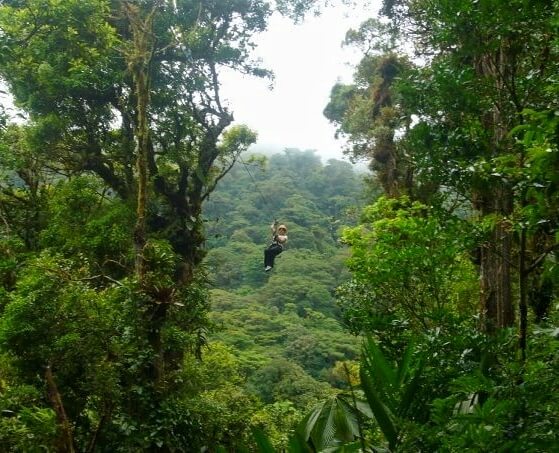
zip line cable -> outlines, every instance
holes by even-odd
[[[253,183],[256,188],[260,194],[265,206],[270,213],[272,213],[269,201],[264,195],[260,189],[255,179],[249,170],[247,165],[239,154],[238,158],[240,162],[241,162]],[[177,43],[178,46],[183,53],[187,60],[192,60],[191,54],[186,52],[186,51],[180,44],[181,41],[179,40],[175,30],[171,29],[172,34]],[[176,2],[174,5],[176,10]],[[201,10],[201,4],[200,5],[200,12]]]
[[[238,158],[244,167],[255,187],[258,191],[264,203],[264,206],[269,214],[273,214],[273,211],[270,209],[271,205],[267,197],[265,197],[263,193],[260,189],[255,179],[249,170],[247,165],[239,154]],[[181,46],[181,42],[178,38],[176,31],[171,28],[171,32],[173,36],[176,41],[179,48],[184,54],[187,61],[192,61],[192,55],[188,52]],[[202,3],[200,3],[199,18],[200,16],[202,7]],[[176,11],[176,1],[174,1],[173,5]],[[276,220],[274,216],[274,222],[277,222],[277,218]],[[198,19],[195,25],[198,26]]]
[[[267,209],[266,210],[270,213],[272,213],[272,210],[270,209],[271,203],[270,203],[268,198],[264,196],[263,192],[260,189],[257,182],[249,170],[248,166],[247,165],[241,157],[240,154],[238,158],[240,162],[241,162],[253,183],[255,187],[258,191],[264,203],[264,205]]]

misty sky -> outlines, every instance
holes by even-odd
[[[325,158],[342,158],[343,141],[334,139],[335,127],[327,121],[322,112],[328,102],[330,90],[337,80],[350,83],[354,65],[361,57],[358,52],[350,48],[342,48],[341,44],[348,29],[358,27],[361,22],[377,13],[380,0],[371,0],[368,7],[352,8],[341,5],[325,8],[319,17],[310,16],[303,23],[295,25],[288,19],[277,16],[272,17],[267,31],[257,37],[256,56],[263,60],[263,66],[273,71],[276,76],[271,90],[269,81],[229,72],[222,74],[222,88],[237,122],[246,124],[258,133],[257,148],[278,152],[287,147],[316,150]],[[0,102],[10,109],[12,105],[10,99],[0,91]]]
[[[348,62],[355,64],[361,56],[353,49],[340,47],[348,28],[355,28],[367,18],[376,15],[378,2],[370,2],[374,5],[366,9],[339,6],[325,9],[320,17],[309,17],[301,24],[295,25],[290,21],[279,16],[272,18],[268,31],[258,37],[256,53],[264,61],[264,66],[275,73],[274,89],[270,90],[268,81],[230,73],[224,74],[223,91],[234,113],[236,122],[246,124],[259,133],[258,146],[270,147],[274,152],[289,147],[304,149],[316,149],[323,158],[342,158],[342,141],[334,139],[335,128],[323,116],[322,112],[328,101],[331,88],[338,79],[350,83],[353,70]]]

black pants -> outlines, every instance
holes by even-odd
[[[272,243],[269,247],[265,249],[264,254],[264,266],[266,267],[268,266],[273,267],[275,258],[278,255],[283,251],[283,247],[279,244],[275,243]]]

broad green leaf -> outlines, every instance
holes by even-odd
[[[375,384],[367,373],[363,367],[360,371],[361,383],[371,409],[380,428],[388,442],[391,449],[397,444],[398,430],[392,421],[393,417],[389,410],[383,402],[379,394],[375,388]]]
[[[314,429],[324,407],[326,403],[325,401],[318,404],[310,413],[307,417],[305,421],[303,421],[302,426],[304,427],[303,434],[305,441],[308,440],[311,435],[311,433]]]
[[[257,445],[259,453],[276,453],[276,451],[273,447],[270,440],[263,431],[257,428],[253,428],[252,431],[253,437]]]
[[[313,445],[317,450],[321,451],[326,448],[338,445],[342,443],[350,442],[359,437],[359,428],[357,411],[349,397],[338,395],[316,407],[303,424],[303,429],[299,430],[306,440],[310,439]]]
[[[409,410],[413,402],[417,397],[417,392],[419,387],[420,379],[423,368],[423,362],[421,362],[418,368],[414,373],[414,375],[410,381],[404,387],[399,406],[398,415],[402,416],[409,415]]]
[[[363,415],[370,419],[374,418],[374,415],[368,403],[366,402],[357,400],[355,405],[358,411]]]
[[[337,406],[335,423],[337,428],[337,438],[344,442],[350,441],[359,436],[359,423],[356,410],[350,402],[345,400],[342,396],[337,399]]]
[[[296,432],[289,440],[288,451],[290,453],[313,453],[313,449],[311,449],[304,438],[300,432]]]
[[[395,372],[385,358],[382,352],[374,340],[369,336],[363,348],[362,362],[370,376],[374,381],[377,386],[377,391],[384,396],[384,403],[393,411],[395,411],[396,405],[396,395],[398,384]]]
[[[414,349],[413,343],[410,341],[405,350],[403,355],[402,360],[398,368],[397,375],[397,380],[400,387],[402,385],[409,371],[409,367],[411,362],[411,359],[413,355]]]
[[[331,445],[336,433],[335,416],[337,405],[335,400],[332,400],[325,408],[327,409],[321,418],[321,423],[317,426],[320,426],[320,435],[317,439],[318,441],[316,445],[317,449],[320,450]],[[312,439],[315,439],[314,435]]]

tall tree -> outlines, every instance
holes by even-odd
[[[554,100],[548,88],[549,78],[557,68],[553,44],[553,1],[543,0],[529,7],[522,1],[506,4],[490,0],[472,2],[414,1],[384,1],[382,11],[389,20],[392,28],[398,28],[408,43],[423,60],[419,67],[401,75],[395,83],[400,109],[415,119],[412,126],[400,133],[399,148],[404,150],[408,168],[413,170],[412,194],[432,194],[433,187],[443,188],[440,193],[463,199],[487,227],[479,242],[480,290],[480,309],[483,329],[489,332],[499,328],[513,326],[515,319],[513,286],[517,246],[514,231],[515,208],[522,204],[519,188],[527,183],[519,176],[526,164],[524,148],[510,133],[525,122],[524,110],[528,108],[543,109]],[[373,132],[378,122],[371,116],[362,128]],[[351,109],[345,109],[343,118],[346,124],[352,125]],[[345,103],[351,107],[358,104],[351,94]],[[359,137],[359,131],[350,131],[352,137]]]
[[[346,151],[354,159],[367,159],[386,195],[396,197],[402,194],[411,194],[412,186],[411,171],[405,150],[395,135],[410,126],[410,115],[403,110],[395,84],[398,78],[403,77],[411,65],[407,58],[396,53],[396,34],[392,27],[375,19],[368,19],[356,30],[348,30],[344,44],[359,47],[364,53],[364,57],[359,64],[354,75],[354,83],[350,85],[338,83],[332,89],[329,103],[324,110],[324,115],[337,126],[337,135],[347,136],[350,145]]]

